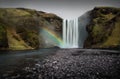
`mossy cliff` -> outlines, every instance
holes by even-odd
[[[58,47],[58,44],[57,39],[54,39],[55,37],[52,37],[53,35],[57,37],[58,39],[59,37],[62,41],[62,19],[54,14],[42,12],[39,12],[40,17],[41,16],[40,24],[41,28],[40,26],[41,31],[40,29],[40,36],[43,38],[41,39],[43,42],[42,41],[40,45],[44,48],[49,48]]]
[[[91,18],[90,24],[87,26],[88,36],[85,42],[84,47],[85,48],[120,48],[120,8],[104,7],[95,7],[91,12],[90,14]]]
[[[0,49],[15,50],[25,50],[30,49],[45,48],[43,47],[44,45],[42,44],[45,44],[43,38],[40,34],[40,29],[41,31],[42,27],[45,27],[54,32],[60,37],[61,37],[62,21],[63,20],[54,14],[47,13],[40,11],[33,10],[29,9],[21,8],[0,8]],[[55,29],[49,28],[49,25],[50,26]]]

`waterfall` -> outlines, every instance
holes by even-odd
[[[64,43],[63,48],[78,48],[79,46],[78,42],[79,40],[78,41],[79,37],[78,24],[78,19],[74,19],[72,20],[63,20],[63,41]]]

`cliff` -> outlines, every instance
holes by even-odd
[[[90,20],[91,18],[89,25],[87,26],[88,36],[86,40],[85,41],[84,48],[112,48],[116,49],[120,48],[120,8],[104,7],[96,7],[91,11],[90,16]]]
[[[57,37],[61,38],[62,20],[61,18],[54,14],[42,12],[43,11],[38,11],[30,9],[20,8],[0,8],[0,49],[9,50],[22,50],[33,49],[42,48],[46,48],[48,47],[44,40],[44,37],[40,34],[43,29],[45,28],[49,30],[50,32],[54,32]],[[56,42],[48,43],[52,46],[50,47],[54,47]],[[48,37],[46,37],[46,39],[51,39]]]

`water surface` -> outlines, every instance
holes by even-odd
[[[47,56],[50,55],[54,54],[54,52],[58,49],[40,49],[38,50],[33,50],[19,51],[0,51],[0,74],[8,72],[12,72],[12,70],[16,70],[21,69],[24,67],[29,66],[29,67],[34,65],[34,63],[35,63],[42,60],[43,59]]]

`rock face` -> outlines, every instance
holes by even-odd
[[[78,27],[79,31],[79,48],[83,48],[84,44],[84,42],[86,39],[88,35],[88,33],[86,29],[86,27],[90,22],[90,13],[92,12],[87,11],[89,12],[84,13],[83,15],[79,17],[78,21],[79,29]]]
[[[59,47],[59,43],[58,39],[60,39],[62,42],[62,19],[59,17],[53,14],[49,13],[40,12],[39,15],[42,17],[40,21],[40,27],[41,25],[40,30],[41,28],[40,33],[41,38],[42,36],[42,41],[40,45],[44,48],[50,48]]]
[[[104,7],[97,7],[93,9],[90,14],[91,18],[90,24],[87,26],[88,36],[85,42],[84,47],[85,48],[120,48],[120,8]]]
[[[40,30],[43,30],[41,29],[46,28],[52,32],[54,32],[57,36],[61,38],[62,21],[62,19],[54,14],[47,13],[39,11],[29,9],[19,8],[0,8],[0,49],[4,49],[17,50],[36,49],[38,48],[42,48],[46,47],[44,45],[45,43],[43,38],[40,34]],[[51,28],[48,27],[52,26],[51,27]],[[54,44],[53,45],[54,47]]]

